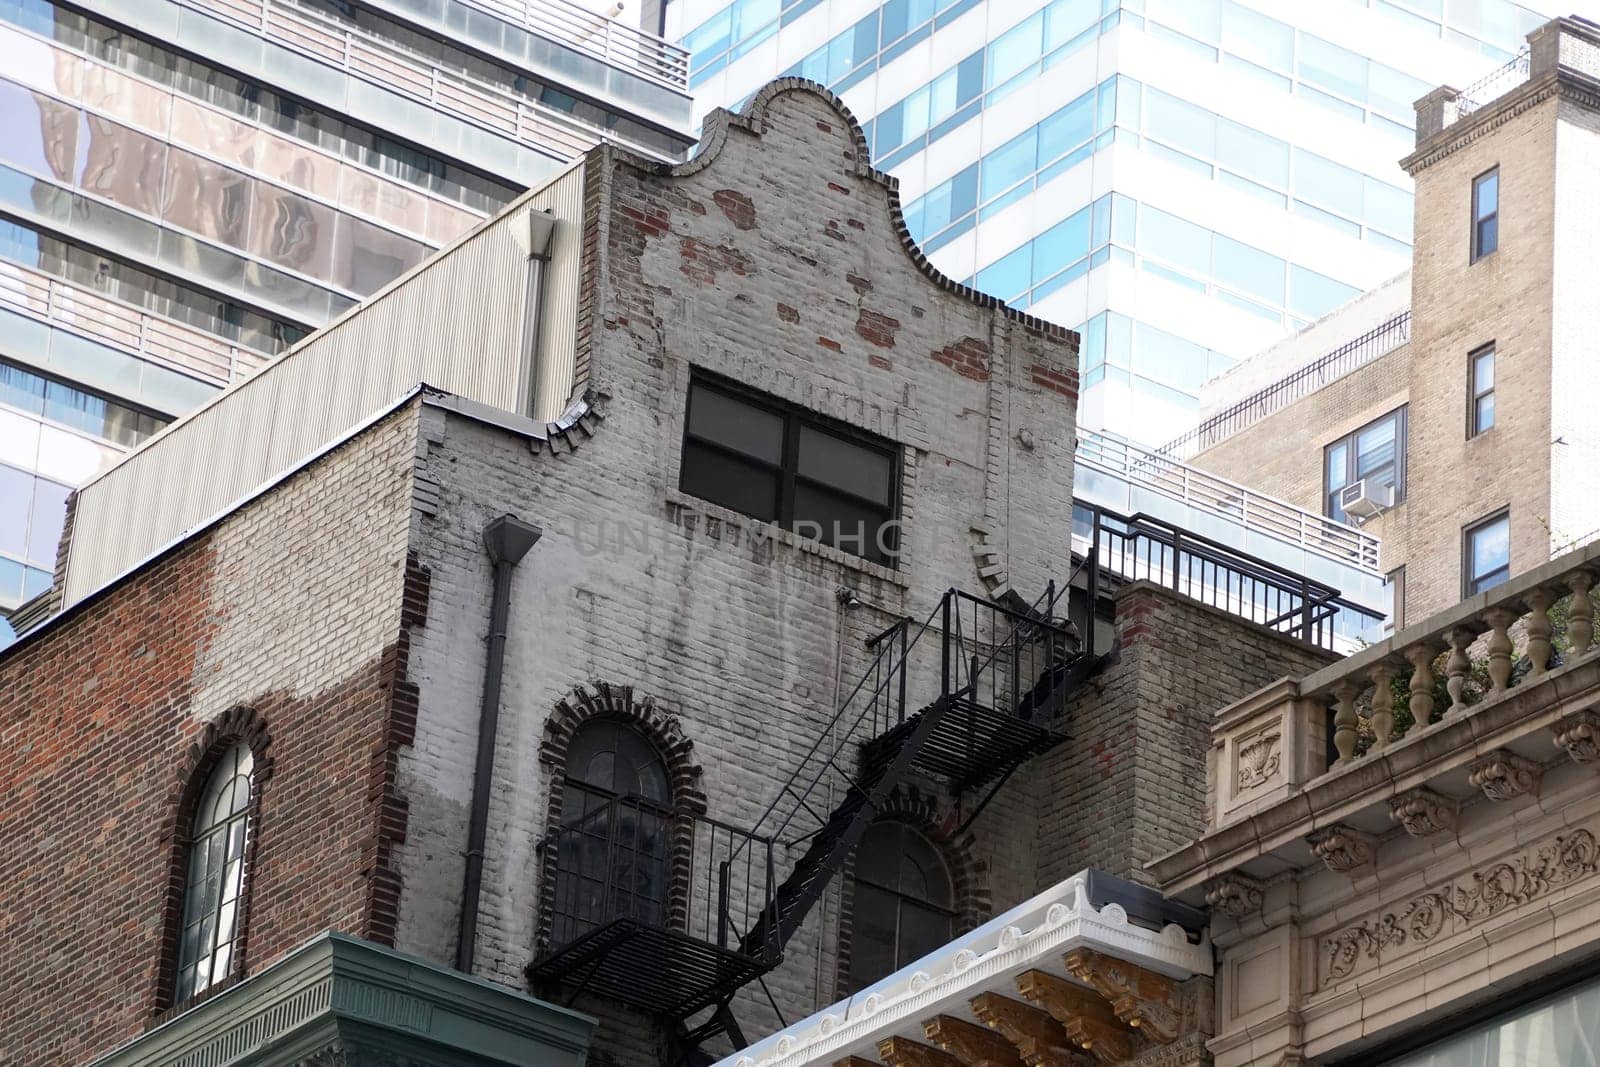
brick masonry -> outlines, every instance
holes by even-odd
[[[180,771],[201,768],[204,753],[225,734],[269,735],[274,772],[261,787],[251,874],[246,974],[328,928],[385,940],[383,845],[399,836],[394,807],[378,803],[379,770],[402,737],[391,729],[398,668],[415,413],[401,412],[90,602],[6,651],[0,666],[0,975],[0,1063],[76,1063],[140,1033],[167,1005],[174,839],[191,815],[173,810],[183,795],[175,780]]]
[[[1214,712],[1283,676],[1302,676],[1333,662],[1337,656],[1295,639],[1276,634],[1146,581],[1122,587],[1115,596],[1116,660],[1066,705],[1064,722],[1071,740],[1041,761],[1044,784],[1039,822],[1039,885],[1050,885],[1087,866],[1146,882],[1143,865],[1197,837],[1205,827],[1206,763]]]

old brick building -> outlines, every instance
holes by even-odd
[[[1072,552],[1076,339],[932,272],[905,234],[892,181],[869,168],[861,129],[830,94],[789,80],[709,123],[700,155],[671,168],[602,148],[294,351],[164,433],[76,494],[52,596],[60,612],[0,657],[0,941],[0,1050],[4,1062],[431,1063],[691,1063],[731,1051],[883,976],[1093,866],[1092,901],[1124,900],[1134,919],[1090,942],[1106,953],[1165,952],[1167,972],[1209,989],[1210,956],[1191,909],[1169,922],[1142,866],[1204,828],[1204,743],[1212,709],[1335,657],[1307,642],[1327,606],[1304,601],[1274,630],[1178,581],[1177,546],[1154,528],[1122,535],[1145,552],[1145,569],[1087,570]],[[1098,600],[1110,634],[1067,623]],[[1132,1041],[1123,1060],[1152,1063],[1163,1051]]]

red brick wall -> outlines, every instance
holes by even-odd
[[[389,854],[405,832],[405,808],[393,791],[395,748],[409,741],[415,713],[415,689],[405,681],[406,629],[426,615],[426,574],[412,565],[400,587],[403,559],[366,560],[397,579],[379,624],[393,636],[386,648],[355,667],[330,669],[326,685],[284,688],[291,664],[311,662],[356,624],[317,609],[313,592],[330,567],[362,568],[339,555],[339,538],[316,537],[304,496],[339,486],[338,467],[353,458],[349,448],[326,458],[273,493],[0,656],[0,1064],[82,1063],[142,1032],[167,1002],[162,969],[175,831],[187,831],[189,812],[174,817],[180,770],[197,762],[207,722],[243,705],[264,725],[273,769],[260,793],[243,968],[251,974],[324,929],[392,941],[398,883]],[[253,569],[282,571],[282,552],[300,552],[293,574],[307,590],[298,626],[264,625],[248,596],[214,603],[213,589]],[[223,650],[254,642],[260,650],[254,664]],[[261,524],[276,525],[282,542],[270,546],[257,536]]]

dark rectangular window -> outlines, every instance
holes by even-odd
[[[897,549],[898,453],[893,443],[850,428],[781,400],[697,374],[690,386],[680,480],[682,491],[884,565],[893,566]]]
[[[1407,420],[1407,407],[1401,407],[1325,447],[1324,481],[1325,514],[1341,523],[1349,521],[1340,502],[1341,491],[1358,480],[1366,480],[1369,488],[1393,487],[1395,505],[1404,500]]]
[[[1463,597],[1469,597],[1505,582],[1510,576],[1509,541],[1509,510],[1502,510],[1466,528],[1463,534]]]
[[[1472,260],[1475,261],[1495,251],[1498,246],[1498,167],[1474,179],[1472,190]]]
[[[1495,396],[1494,389],[1495,367],[1495,349],[1492,344],[1472,353],[1470,357],[1469,376],[1469,406],[1468,437],[1474,437],[1495,426]]]

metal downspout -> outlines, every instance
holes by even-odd
[[[473,966],[489,802],[491,791],[511,591],[512,571],[543,534],[540,528],[507,514],[491,521],[482,532],[485,548],[493,565],[493,586],[476,755],[455,969],[470,974]]]

